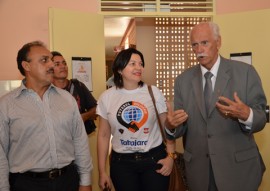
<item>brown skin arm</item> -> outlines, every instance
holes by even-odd
[[[112,184],[110,177],[107,173],[106,170],[106,160],[108,155],[110,142],[111,134],[111,128],[109,122],[105,119],[103,117],[99,116],[99,128],[97,138],[97,148],[98,160],[99,180],[99,187],[103,190],[107,184],[107,187],[111,188],[113,187]]]
[[[81,114],[82,118],[84,122],[90,119],[93,120],[95,120],[97,118],[96,111],[96,107],[94,107],[90,109],[86,112]]]
[[[92,186],[90,185],[88,186],[81,186],[79,187],[79,191],[92,191]]]
[[[162,174],[164,176],[169,176],[172,170],[173,166],[173,159],[171,157],[167,156],[167,157],[158,161],[157,163],[162,165],[162,167],[160,169],[156,170],[156,172]],[[174,153],[176,145],[175,140],[166,140],[166,149],[167,153]],[[161,123],[164,126],[167,115],[167,113],[161,113],[163,114],[159,114],[159,116]]]

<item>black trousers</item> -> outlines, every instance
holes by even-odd
[[[160,145],[146,153],[141,153],[123,154],[112,151],[111,161],[110,166],[110,174],[116,191],[167,191],[169,183],[169,176],[164,176],[156,172],[157,168],[158,169],[162,167],[156,163],[161,159],[166,158],[167,154],[164,145]]]
[[[75,164],[71,164],[67,169],[64,174],[61,175],[53,179],[46,177],[47,178],[43,177],[42,178],[38,177],[32,177],[24,174],[16,173],[11,173],[9,178],[10,182],[10,191],[78,191],[79,187],[79,177]]]

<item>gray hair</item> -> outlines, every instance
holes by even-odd
[[[220,37],[220,31],[219,27],[216,23],[212,22],[208,22],[208,24],[212,31],[213,31],[214,37],[217,41],[218,37]]]
[[[207,24],[212,31],[213,32],[214,38],[216,41],[220,36],[220,31],[219,27],[216,23],[209,21],[204,21],[206,22],[201,22],[193,27],[191,30],[190,34],[191,36],[191,33],[195,26],[196,27],[197,25],[206,24]]]

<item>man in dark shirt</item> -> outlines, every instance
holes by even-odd
[[[66,62],[62,54],[56,51],[52,51],[52,56],[53,54],[52,61],[53,61],[55,65],[54,69],[53,84],[58,87],[66,90],[71,93],[76,100],[78,105],[78,107],[85,125],[85,127],[87,134],[88,134],[92,133],[95,129],[96,127],[94,121],[97,117],[96,112],[96,101],[89,90],[88,89],[83,83],[76,79],[67,80],[68,74],[68,67]]]

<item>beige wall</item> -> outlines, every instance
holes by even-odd
[[[0,80],[11,80],[22,79],[22,77],[17,69],[16,62],[16,55],[18,50],[24,43],[35,40],[40,40],[49,45],[49,39],[48,8],[51,7],[66,9],[71,10],[75,10],[92,13],[98,13],[99,9],[99,0],[81,0],[77,1],[71,0],[48,0],[44,1],[30,0],[25,1],[21,0],[11,1],[13,0],[0,0],[0,20],[1,28],[0,43],[0,50],[1,54],[0,59],[0,66],[5,69],[0,70]],[[222,14],[232,12],[240,12],[259,9],[265,9],[270,8],[270,0],[216,0],[216,14]]]
[[[18,0],[14,1],[10,0],[0,0],[0,24],[1,28],[0,43],[0,65],[2,69],[0,71],[0,80],[10,80],[23,79],[19,72],[17,68],[16,58],[18,49],[22,48],[22,45],[28,42],[35,40],[41,40],[49,46],[49,36],[48,7],[56,7],[73,10],[77,10],[85,12],[98,12],[98,1],[94,0],[81,0],[77,1],[71,0],[47,0],[43,1],[31,0]]]
[[[258,72],[261,78],[266,95],[268,100],[268,105],[270,98],[270,85],[269,87],[270,77],[269,73],[270,71],[270,67],[268,55],[269,53],[270,35],[270,27],[269,23],[270,13],[270,9],[265,9],[267,10],[254,11],[237,13],[218,15],[214,17],[214,21],[218,23],[221,29],[222,43],[221,54],[229,59],[230,53],[252,52],[252,64]],[[266,191],[270,190],[270,170],[270,154],[269,156],[270,148],[270,124],[268,123],[263,131],[256,133],[255,137],[257,142],[263,158],[265,162],[267,170],[264,176],[260,191]]]
[[[222,14],[240,12],[250,11],[257,10],[265,9],[270,8],[270,1],[268,0],[216,0],[216,13],[218,14]]]
[[[41,40],[50,46],[64,51],[68,58],[74,53],[84,56],[85,50],[82,46],[71,52],[64,47],[50,45],[49,42],[50,37],[49,32],[49,7],[55,7],[70,10],[76,10],[84,12],[94,13],[98,13],[98,0],[81,0],[77,1],[69,0],[48,0],[44,1],[28,0],[27,1],[21,0],[12,1],[8,0],[0,0],[0,22],[1,26],[0,45],[0,64],[1,68],[0,73],[0,80],[14,80],[22,78],[17,69],[16,60],[16,55],[19,48],[25,43],[34,40]],[[216,15],[213,19],[220,25],[222,35],[223,45],[221,51],[223,56],[228,57],[230,52],[242,52],[251,51],[253,55],[253,64],[261,76],[263,84],[268,100],[270,99],[269,81],[270,81],[268,58],[270,28],[267,20],[270,16],[270,0],[217,0],[216,5]],[[256,139],[268,169],[266,172],[260,191],[266,191],[270,190],[270,175],[269,168],[270,170],[270,134],[269,123],[262,132],[256,134]],[[103,72],[97,71],[94,76],[93,81],[97,80],[99,83],[94,85],[94,94],[97,98],[102,91],[104,78],[103,75],[99,76]],[[92,153],[95,154],[95,134],[89,138],[92,148]],[[150,61],[147,60],[147,73],[151,71]],[[151,51],[144,50],[144,54],[153,55]],[[71,43],[65,46],[75,46]],[[257,9],[261,11],[249,11]],[[80,34],[75,35],[76,39]],[[97,182],[94,183],[96,188]]]
[[[136,45],[138,50],[139,50],[143,53],[145,61],[145,66],[143,76],[143,81],[148,84],[151,85],[156,85],[155,76],[156,69],[155,66],[155,38],[154,34],[155,34],[154,22],[154,18],[137,18],[136,21]]]
[[[97,98],[106,88],[105,81],[105,42],[103,33],[104,29],[103,20],[103,16],[94,14],[71,11],[60,9],[50,8],[50,42],[52,50],[56,50],[62,52],[68,62],[70,75],[72,67],[70,65],[71,57],[92,57],[92,66],[93,96]],[[97,131],[89,136],[89,142],[92,156],[93,160],[94,169],[92,175],[93,186],[93,190],[99,190],[98,183],[97,153],[96,153]]]

